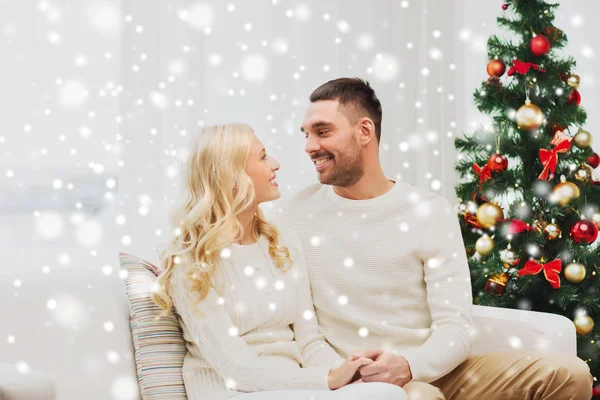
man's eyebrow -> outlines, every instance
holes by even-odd
[[[319,127],[326,126],[332,124],[331,122],[325,121],[320,121],[312,124],[311,128],[314,129],[318,128]],[[300,128],[301,132],[305,132],[305,129],[302,127]]]

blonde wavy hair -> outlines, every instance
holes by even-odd
[[[182,261],[192,258],[194,262],[186,273],[193,291],[199,294],[198,301],[204,299],[212,287],[218,291],[213,278],[219,264],[221,250],[243,238],[243,228],[236,216],[250,208],[257,207],[251,226],[252,236],[256,241],[262,234],[268,239],[270,256],[281,270],[287,270],[286,265],[292,266],[288,247],[279,244],[279,234],[275,226],[267,221],[259,207],[254,204],[256,196],[252,179],[246,172],[247,162],[254,136],[254,130],[247,124],[224,124],[204,128],[194,142],[184,167],[183,199],[172,214],[172,224],[175,228],[176,235],[158,254],[164,268],[158,278],[151,298],[163,311],[159,317],[170,315],[173,304],[170,294],[174,272],[179,268],[183,268]]]

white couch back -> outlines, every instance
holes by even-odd
[[[100,271],[54,270],[47,275],[38,272],[20,273],[18,277],[24,284],[16,291],[13,284],[16,276],[11,274],[0,274],[0,298],[2,313],[2,325],[0,329],[0,363],[16,364],[22,360],[32,369],[45,372],[56,381],[57,400],[92,399],[108,399],[125,400],[138,399],[139,395],[129,322],[129,311],[123,282],[118,274],[118,270],[107,276]],[[8,343],[6,339],[10,335],[15,337],[14,343]],[[18,298],[13,297],[17,291]]]
[[[108,277],[99,271],[72,271],[53,271],[47,275],[37,272],[18,276],[24,282],[17,292],[13,286],[15,276],[8,274],[0,274],[0,288],[13,288],[13,290],[0,290],[0,299],[2,306],[2,320],[0,350],[0,363],[15,364],[22,360],[32,369],[46,372],[56,381],[57,400],[86,399],[110,399],[125,400],[138,399],[139,395],[129,323],[129,311],[123,282],[116,270]],[[525,311],[474,306],[475,338],[473,353],[479,354],[491,351],[512,351],[523,349],[550,350],[576,354],[575,330],[572,322],[563,316]],[[15,343],[8,343],[6,339],[10,335],[15,337]],[[13,297],[18,291],[18,298]]]

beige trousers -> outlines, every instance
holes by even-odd
[[[587,364],[577,357],[563,354],[553,354],[534,352],[494,352],[483,355],[471,356],[447,375],[430,383],[410,382],[403,386],[408,396],[408,400],[522,400],[591,400],[593,378]]]

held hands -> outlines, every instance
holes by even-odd
[[[374,361],[365,357],[355,357],[349,356],[341,366],[335,369],[330,370],[328,378],[329,388],[333,390],[337,389],[351,382],[355,375],[361,376],[357,373],[360,367],[371,365]]]
[[[372,363],[359,367],[362,382],[381,382],[390,383],[401,387],[410,381],[412,377],[410,366],[405,358],[386,352],[381,349],[354,351],[351,356],[352,360],[357,360],[367,358],[373,361]]]

